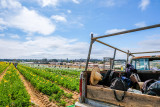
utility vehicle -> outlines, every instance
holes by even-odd
[[[109,37],[122,34],[144,30],[153,28],[160,27],[160,24],[156,24],[151,26],[143,27],[125,31],[120,32],[106,35],[97,37],[93,37],[93,34],[91,34],[91,39],[90,46],[88,54],[88,56],[86,64],[85,71],[82,71],[80,75],[80,82],[79,86],[80,92],[79,102],[76,102],[75,105],[77,107],[87,107],[91,106],[98,107],[107,107],[105,106],[111,107],[115,106],[138,107],[144,106],[151,107],[156,107],[160,106],[160,97],[156,96],[153,96],[145,94],[139,94],[131,92],[126,91],[126,92],[118,90],[116,90],[116,97],[113,90],[108,87],[108,88],[101,86],[103,85],[98,85],[94,86],[90,85],[89,80],[91,72],[91,71],[86,70],[88,69],[88,63],[89,63],[92,46],[94,42],[98,42],[111,48],[115,49],[113,57],[113,63],[111,63],[111,70],[119,73],[119,75],[125,73],[125,67],[124,71],[118,70],[120,71],[115,71],[114,68],[114,63],[116,52],[117,51],[123,52],[123,53],[127,54],[126,63],[131,63],[137,70],[137,72],[142,82],[149,79],[158,79],[160,76],[160,56],[157,55],[153,56],[145,56],[135,57],[135,54],[139,54],[156,53],[160,53],[160,51],[140,52],[131,52],[128,50],[127,52],[115,47],[103,42],[99,40],[98,39],[106,37]],[[115,98],[117,97],[121,98],[124,94],[124,99],[120,101],[119,101]],[[103,74],[107,72],[108,72],[108,70],[104,70],[99,73]],[[129,59],[131,59],[130,62],[129,61]]]

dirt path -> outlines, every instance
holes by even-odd
[[[65,93],[72,93],[73,94],[72,98],[73,97],[72,99],[68,99],[68,98],[64,100],[67,102],[66,106],[72,105],[74,103],[72,102],[77,102],[79,98],[79,93],[74,91],[72,91],[59,85],[58,86],[63,90],[64,90]]]
[[[0,82],[3,78],[3,77],[8,69],[10,67],[8,66],[0,75]]]
[[[32,102],[36,105],[31,107],[57,107],[57,105],[52,102],[50,102],[48,97],[42,93],[38,92],[31,84],[31,83],[27,81],[23,75],[18,71],[20,75],[21,80],[23,81],[24,85],[25,86],[27,91],[28,91],[29,96],[30,95],[31,102]]]
[[[73,98],[74,100],[78,100],[79,96],[79,93],[74,91],[72,91],[59,85],[60,88],[64,90],[64,92],[68,93],[72,93],[73,94]]]
[[[69,93],[73,94],[72,98],[70,99],[71,98],[67,98],[63,99],[67,102],[66,106],[72,105],[73,103],[78,101],[79,97],[79,93],[74,91],[72,91],[66,88],[61,86],[62,85],[58,85],[60,88],[61,89],[66,93],[68,93],[69,95]],[[53,81],[49,80],[50,81],[53,83],[55,83]],[[47,80],[48,80],[48,79],[47,78]]]

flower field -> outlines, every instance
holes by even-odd
[[[66,106],[74,104],[78,99],[79,85],[79,76],[80,72],[76,70],[62,69],[58,68],[50,68],[42,67],[38,68],[30,67],[27,65],[22,64],[18,64],[17,69],[15,67],[11,62],[11,64],[4,62],[0,62],[0,75],[1,73],[0,77],[0,107],[30,107],[34,105],[36,103],[31,100],[31,96],[33,98],[33,94],[37,94],[41,94],[42,93],[48,98],[47,101],[51,102],[57,105],[58,106]],[[29,87],[31,90],[36,89],[35,93],[31,94],[30,93],[28,89],[28,87],[26,84],[31,84],[32,88]],[[39,100],[43,102],[43,99]],[[37,90],[39,93],[36,93]],[[42,102],[44,105],[46,104]]]
[[[66,103],[64,99],[68,98],[72,98],[72,94],[70,93],[66,93],[57,85],[56,81],[54,82],[50,80],[52,79],[48,79],[47,76],[51,75],[52,76],[54,75],[49,74],[51,73],[44,70],[32,68],[26,66],[20,65],[18,65],[18,69],[31,84],[37,89],[41,92],[49,96],[50,96],[50,101],[53,101],[51,100],[58,102],[57,104],[59,105],[63,105],[63,107]],[[63,77],[61,77],[60,80],[63,80]]]
[[[70,90],[79,92],[79,80],[80,72],[75,70],[62,69],[52,68],[44,68],[36,69],[38,68],[33,68],[26,66],[20,65],[21,67],[23,66],[23,68],[27,69],[38,75],[54,82],[54,83],[62,86],[69,89]]]
[[[63,75],[67,75],[72,76],[79,77],[80,73],[83,69],[79,69],[67,68],[56,68],[44,67],[38,66],[40,67],[35,66],[37,67],[32,66],[35,68],[47,70],[47,71],[52,72]]]
[[[0,106],[5,107],[26,107],[30,106],[30,97],[27,92],[19,76],[19,74],[17,70],[15,68],[13,64],[12,63],[6,72],[1,82],[0,83]],[[3,64],[5,65],[4,62]],[[2,66],[1,67],[2,69]]]
[[[9,65],[9,63],[4,62],[0,62],[0,73],[2,73]]]

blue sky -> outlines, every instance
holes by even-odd
[[[160,23],[160,0],[29,0],[0,0],[0,58],[68,58],[72,59],[79,58],[87,58],[87,55],[90,41],[90,37],[91,31],[95,36],[99,36],[140,27],[142,27]],[[127,51],[128,49],[132,52],[142,51],[159,50],[160,40],[160,28],[153,29],[112,37],[101,39],[100,40],[110,44]],[[113,49],[104,46],[97,43],[93,44],[93,49],[91,57],[94,58],[99,58],[101,59],[106,56],[113,56]],[[117,58],[123,58],[126,56],[119,52]]]

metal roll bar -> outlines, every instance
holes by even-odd
[[[134,29],[124,31],[116,33],[105,35],[97,37],[92,38],[94,39],[97,39],[107,37],[118,35],[127,33],[139,31],[153,28],[160,27],[160,24],[156,24],[154,25],[148,26]]]
[[[109,37],[119,35],[129,33],[138,31],[145,30],[149,29],[154,28],[160,27],[160,24],[156,24],[154,25],[149,26],[133,29],[124,31],[116,33],[105,35],[97,37],[93,37],[93,34],[91,34],[91,39],[90,46],[87,59],[86,64],[85,71],[87,71],[88,65],[90,59],[91,49],[92,51],[92,46],[95,41],[105,45],[119,51],[127,54],[127,61],[130,55],[131,56],[135,56],[132,54],[137,54],[152,53],[156,53],[160,52],[160,51],[156,51],[146,52],[139,52],[131,53],[128,49],[128,52],[126,52],[122,50],[108,44],[101,41],[97,40],[98,39],[106,37]],[[114,52],[114,58],[115,56],[116,52],[115,54]]]
[[[132,54],[138,54],[151,53],[160,53],[160,51],[152,51],[148,52],[141,52],[129,53]]]

